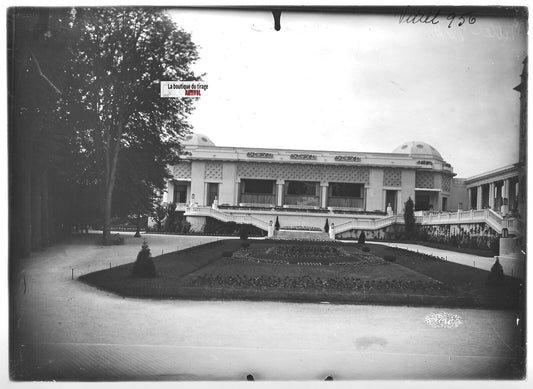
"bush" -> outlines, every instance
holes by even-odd
[[[488,281],[489,285],[494,286],[499,286],[503,285],[504,281],[504,274],[503,269],[500,263],[499,264],[499,259],[496,259],[496,260],[492,267],[488,276]]]
[[[246,248],[247,248],[251,245],[250,244],[249,242],[243,242],[242,244],[241,242],[241,247]]]
[[[362,249],[363,252],[370,252],[370,248],[368,246],[364,246]]]
[[[499,251],[500,247],[499,242],[499,238],[497,237],[495,238],[493,238],[490,243],[490,249],[494,255],[499,255]]]
[[[240,226],[239,232],[239,236],[241,240],[247,240],[249,236],[249,230],[247,226],[246,225],[241,227]]]
[[[365,231],[362,231],[359,236],[358,241],[359,244],[364,244],[366,241],[366,236],[364,232]]]
[[[156,276],[156,272],[155,265],[153,261],[149,247],[145,239],[142,245],[141,251],[138,253],[136,262],[135,262],[132,270],[132,274],[134,277],[149,278],[153,278]]]
[[[176,229],[176,224],[178,216],[176,210],[176,204],[174,203],[168,203],[166,209],[166,216],[164,221],[163,230],[165,232],[174,232]]]
[[[116,234],[112,234],[110,237],[110,239],[108,245],[123,245],[124,243],[124,238],[118,233]]]
[[[389,262],[394,262],[396,261],[396,257],[391,255],[386,255],[382,258],[386,261]]]
[[[213,218],[207,217],[203,232],[206,234],[221,235],[233,235],[238,231],[239,227],[236,222],[223,222]]]
[[[222,257],[232,257],[233,253],[234,252],[228,251],[223,251],[222,253]]]

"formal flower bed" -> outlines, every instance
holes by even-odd
[[[306,245],[285,244],[265,248],[263,247],[244,247],[234,252],[232,258],[236,260],[258,263],[263,263],[285,265],[293,264],[298,265],[307,264],[328,265],[334,265],[338,264],[354,266],[363,265],[381,265],[388,264],[384,260],[370,253],[366,253],[354,247],[346,248],[338,245],[328,244],[312,244]]]
[[[270,247],[265,250],[265,253],[278,256],[285,258],[309,258],[320,257],[324,258],[339,257],[347,257],[351,255],[345,248],[339,246],[322,244],[320,245],[311,245],[302,244],[298,245],[281,245]]]
[[[286,276],[284,277],[271,275],[267,276],[261,275],[257,276],[241,275],[213,274],[205,274],[196,277],[190,280],[192,286],[248,288],[278,288],[301,289],[320,289],[369,292],[388,291],[406,293],[435,293],[449,291],[443,284],[433,280],[426,281],[418,280],[365,280],[353,277],[346,277],[328,278],[304,276],[292,277]]]

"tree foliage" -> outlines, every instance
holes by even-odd
[[[108,243],[111,216],[145,215],[151,212],[170,175],[166,167],[175,162],[182,151],[180,143],[191,129],[186,120],[193,107],[194,99],[160,98],[160,80],[200,80],[189,67],[198,57],[197,50],[188,33],[184,32],[162,10],[147,8],[109,8],[11,8],[8,13],[9,32],[8,47],[9,78],[10,178],[13,185],[10,190],[11,228],[12,256],[22,257],[54,240],[56,236],[91,224],[104,227],[104,241]]]
[[[74,22],[83,33],[74,45],[72,57],[68,64],[67,71],[71,76],[67,80],[59,111],[61,119],[76,132],[79,144],[78,153],[91,155],[85,170],[94,172],[92,177],[98,188],[105,242],[109,236],[110,219],[114,214],[149,213],[159,193],[164,190],[165,180],[170,177],[166,167],[176,161],[181,151],[180,141],[190,128],[186,120],[192,109],[193,99],[159,98],[161,80],[198,80],[189,67],[197,58],[197,51],[188,34],[177,27],[167,15],[156,10],[136,8],[86,8],[79,11],[83,15]]]

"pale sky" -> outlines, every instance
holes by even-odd
[[[268,12],[209,11],[204,10],[175,10],[171,12],[178,25],[192,34],[192,39],[199,47],[200,60],[193,67],[197,74],[206,73],[204,80],[210,87],[199,100],[190,119],[194,131],[208,135],[217,146],[231,146],[372,152],[390,152],[404,142],[414,140],[424,141],[435,147],[454,168],[459,177],[467,177],[517,162],[518,150],[519,94],[512,89],[518,85],[527,48],[525,23],[509,18],[478,18],[474,24],[453,25],[449,29],[447,17],[440,17],[438,25],[418,24],[400,24],[398,16],[285,13],[281,15],[281,31],[275,31],[272,14]]]

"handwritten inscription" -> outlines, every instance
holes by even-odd
[[[476,23],[476,19],[471,12],[461,13],[450,12],[445,15],[440,9],[435,12],[427,12],[411,7],[407,7],[400,12],[399,20],[399,24],[429,24],[434,25],[439,24],[442,18],[445,18],[449,28],[463,26],[465,23],[472,24]]]

